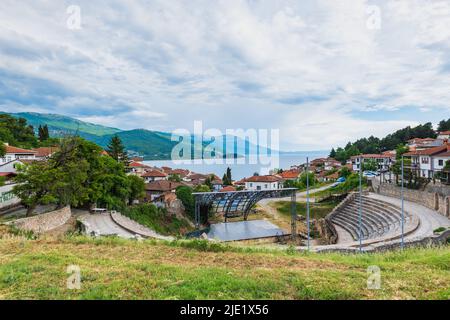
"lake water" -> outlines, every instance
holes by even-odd
[[[271,166],[264,163],[250,164],[247,158],[244,164],[238,164],[236,159],[232,159],[233,163],[231,164],[208,164],[203,161],[199,164],[191,163],[178,163],[171,160],[161,160],[143,161],[146,165],[160,167],[165,166],[173,168],[178,168],[187,169],[199,173],[206,174],[211,173],[215,174],[221,178],[226,171],[227,167],[231,168],[233,180],[239,180],[243,178],[252,176],[256,172],[263,175],[268,173]],[[310,152],[282,153],[279,156],[279,164],[275,167],[284,169],[288,169],[293,165],[299,165],[305,163],[308,156],[310,161],[314,159],[328,156],[328,151],[312,151]]]

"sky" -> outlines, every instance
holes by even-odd
[[[373,1],[357,0],[295,0],[226,0],[222,1],[134,0],[63,1],[59,0],[1,0],[0,5],[0,110],[7,112],[37,112],[63,114],[94,123],[125,129],[143,128],[170,132],[180,128],[192,129],[195,121],[203,121],[203,128],[234,129],[279,129],[281,150],[321,150],[344,145],[349,141],[372,135],[381,137],[404,126],[450,119],[450,1],[402,0]]]

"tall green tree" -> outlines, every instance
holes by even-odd
[[[121,162],[126,166],[128,165],[128,161],[129,161],[127,154],[127,153],[120,137],[116,135],[114,135],[111,139],[108,145],[106,150],[111,157],[117,161]]]
[[[332,148],[331,153],[330,151],[329,157],[334,158],[336,157],[336,152],[334,148]]]
[[[448,120],[444,120],[440,121],[438,125],[438,129],[437,130],[441,132],[442,131],[449,131],[450,129],[450,117]]]
[[[129,184],[129,204],[132,205],[134,200],[138,200],[144,197],[145,195],[145,182],[141,177],[134,175],[130,175],[128,176]]]
[[[43,126],[39,125],[38,132],[38,136],[40,141],[42,142],[47,140],[51,137],[49,137],[49,133],[48,126],[46,125]]]

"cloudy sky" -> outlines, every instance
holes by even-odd
[[[351,0],[332,1],[328,0],[228,0],[218,1],[135,0],[121,1],[1,0],[0,5],[0,110],[10,112],[31,111],[64,114],[95,123],[126,129],[141,128],[169,131],[179,128],[192,128],[194,120],[202,120],[205,128],[271,128],[280,129],[281,147],[285,150],[327,149],[370,134],[380,136],[402,127],[450,117],[450,1],[398,0],[377,1]]]

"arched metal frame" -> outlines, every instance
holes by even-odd
[[[246,221],[252,207],[261,200],[267,198],[274,198],[291,197],[291,234],[294,239],[296,235],[296,223],[297,219],[296,208],[296,193],[297,189],[293,188],[283,188],[285,189],[267,190],[258,190],[252,191],[246,190],[242,191],[222,192],[193,193],[195,201],[195,217],[196,227],[199,228],[200,224],[200,206],[208,206],[216,213],[223,213],[226,222],[229,217],[243,216]]]

